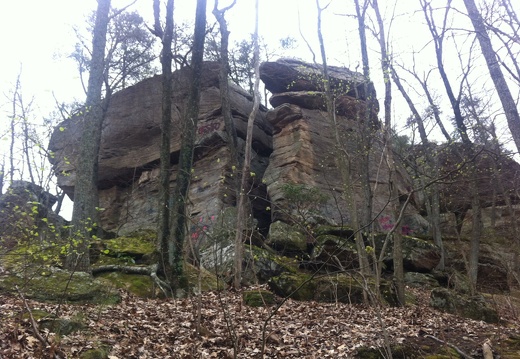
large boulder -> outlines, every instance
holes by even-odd
[[[113,303],[120,300],[119,294],[113,287],[107,286],[106,282],[93,278],[89,274],[82,272],[71,273],[54,267],[47,268],[28,268],[24,273],[13,271],[0,275],[0,292],[5,292],[15,294],[20,290],[28,298],[44,301],[49,301],[54,302],[65,301],[81,303]]]
[[[410,236],[403,236],[402,244],[403,252],[403,263],[405,270],[415,272],[423,272],[423,273],[432,271],[439,263],[441,256],[440,248],[430,241]],[[384,261],[388,266],[393,266],[393,241],[390,240],[386,249],[387,251],[384,255]],[[383,245],[386,235],[378,235],[375,237],[376,247],[376,252],[379,252]]]
[[[306,253],[307,253],[308,236],[300,229],[280,221],[277,221],[271,224],[268,237],[265,243],[277,251],[286,256],[293,257],[297,256],[300,257]]]
[[[99,162],[99,174],[98,187],[101,207],[105,209],[101,214],[101,226],[106,230],[124,234],[139,229],[154,229],[157,225],[158,182],[161,135],[161,76],[155,76],[112,95],[103,126]],[[234,192],[231,185],[236,169],[232,169],[230,151],[227,146],[228,138],[222,117],[219,84],[219,64],[207,61],[203,67],[201,85],[201,97],[192,180],[189,192],[190,201],[193,205],[189,211],[192,216],[203,217],[206,221],[213,216],[217,216],[221,209],[235,203]],[[81,136],[80,127],[81,115],[66,120],[57,127],[50,140],[49,149],[53,155],[50,159],[58,178],[58,185],[73,199],[76,178],[77,148]],[[181,139],[181,119],[186,108],[189,88],[189,68],[174,72],[173,81],[174,90],[173,101],[171,143],[171,163],[172,167],[171,186],[175,183]],[[256,188],[257,198],[265,198],[260,181],[266,168],[267,159],[272,150],[271,126],[265,119],[266,109],[262,107],[255,120],[253,136],[253,158],[252,169],[256,174],[252,179],[251,185]],[[252,108],[252,97],[238,86],[230,85],[230,94],[233,119],[239,138],[245,139],[247,119]],[[265,209],[266,205],[254,203],[255,208]]]
[[[319,266],[323,265],[327,268],[337,270],[353,269],[359,267],[357,247],[355,241],[355,233],[351,228],[339,226],[322,226],[315,229],[316,241],[313,251],[312,259]],[[403,263],[405,270],[413,272],[430,272],[438,265],[440,258],[440,249],[430,241],[425,240],[409,236],[403,236]],[[386,247],[386,251],[383,255],[383,261],[389,269],[393,266],[392,256],[393,246],[393,242],[391,238]],[[386,234],[377,234],[374,238],[376,255],[379,259],[383,244],[386,238]],[[372,241],[365,237],[365,245],[372,246]]]
[[[0,247],[4,250],[11,250],[20,243],[37,242],[54,242],[61,237],[61,229],[66,222],[52,210],[52,206],[57,202],[58,198],[44,190],[41,186],[25,181],[14,181],[10,186],[5,193],[0,196]]]
[[[365,279],[346,274],[322,275],[314,275],[302,273],[295,273],[285,272],[280,275],[272,278],[267,282],[271,290],[281,297],[289,297],[296,300],[307,301],[330,302],[353,303],[364,303],[365,299],[365,293],[366,288],[372,288],[374,284],[370,282],[367,283]],[[395,304],[397,301],[391,284],[385,281],[382,281],[380,288],[383,299],[390,304]]]
[[[482,210],[482,218],[486,226],[507,225],[512,226],[510,218],[515,218],[515,213],[510,213],[511,209],[506,204],[517,204],[520,199],[518,192],[520,185],[520,164],[514,160],[512,154],[508,154],[490,145],[474,145],[475,154],[467,155],[462,143],[438,144],[429,143],[427,146],[423,145],[414,146],[408,150],[408,155],[411,162],[416,164],[419,171],[426,173],[432,172],[425,159],[427,153],[434,156],[439,168],[438,177],[444,179],[439,182],[440,202],[441,211],[445,214],[442,220],[442,228],[443,234],[455,235],[457,232],[466,236],[471,233],[472,188],[476,187]],[[418,193],[418,202],[424,203],[426,196],[422,193]],[[491,212],[485,208],[493,207]]]
[[[315,247],[313,248],[311,261],[312,260],[315,267],[328,269],[334,271],[359,268],[359,261],[357,248],[353,237],[347,238],[328,234],[317,236]]]
[[[500,319],[495,309],[492,308],[487,304],[482,296],[475,296],[471,297],[462,295],[445,288],[434,288],[431,293],[430,300],[430,306],[445,312],[476,320],[482,320],[489,323],[498,323]]]
[[[288,58],[282,58],[275,62],[266,62],[261,65],[260,70],[260,76],[266,87],[270,91],[274,94],[285,93],[292,91],[297,92],[324,91],[324,80],[321,66],[314,64],[306,63],[296,59]],[[342,67],[332,66],[328,65],[328,70],[331,82],[330,83],[332,91],[339,94],[349,96],[363,100],[371,99],[375,99],[375,90],[373,84],[361,74]]]

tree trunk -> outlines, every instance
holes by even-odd
[[[234,0],[232,4],[221,10],[218,9],[218,0],[216,0],[214,6],[213,13],[219,24],[221,37],[220,52],[220,65],[219,82],[221,101],[222,114],[224,121],[226,131],[229,137],[228,144],[231,154],[231,164],[237,168],[239,164],[238,153],[238,139],[232,116],[229,91],[229,53],[228,49],[229,45],[229,32],[227,27],[227,23],[225,19],[225,12],[235,5],[236,0]]]
[[[367,105],[364,113],[357,113],[357,120],[360,126],[360,137],[358,141],[358,152],[361,157],[360,163],[362,180],[360,184],[363,189],[364,201],[362,214],[360,222],[360,226],[373,237],[373,223],[372,219],[373,203],[373,193],[371,185],[369,168],[370,164],[370,155],[372,147],[372,140],[374,137],[374,127],[369,119],[374,109],[375,99],[367,98]],[[363,73],[365,80],[363,84],[365,94],[368,94],[368,84],[370,80],[370,72],[368,52],[365,25],[365,16],[368,5],[367,0],[361,8],[358,0],[355,0],[356,13],[358,22],[358,30],[360,38],[360,43],[363,67]]]
[[[319,0],[316,0],[316,5],[318,12],[318,36],[322,65],[323,85],[324,89],[328,120],[333,127],[335,142],[335,156],[341,176],[343,184],[343,196],[347,205],[349,210],[350,222],[354,230],[360,270],[363,275],[370,276],[370,267],[367,254],[360,227],[358,210],[356,201],[353,194],[351,162],[347,157],[343,147],[344,143],[340,136],[340,131],[336,119],[336,114],[334,102],[334,95],[331,88],[329,78],[329,71],[327,63],[327,55],[325,51],[325,45],[321,28],[321,14],[323,10],[320,6]]]
[[[512,136],[518,151],[520,151],[520,116],[516,104],[501,70],[497,57],[488,34],[483,20],[480,13],[477,8],[474,0],[464,0],[465,5],[470,19],[472,23],[490,74],[496,89],[504,110]]]
[[[384,110],[385,121],[384,122],[384,129],[386,146],[386,158],[389,171],[389,180],[391,199],[391,207],[394,215],[395,225],[400,225],[397,221],[399,217],[399,195],[397,187],[397,171],[393,154],[394,150],[392,134],[391,111],[392,94],[390,73],[391,74],[390,60],[387,49],[385,30],[383,21],[380,12],[377,0],[372,0],[372,6],[375,12],[378,26],[378,38],[381,54],[381,65],[385,87]],[[393,275],[397,290],[397,294],[399,305],[405,306],[405,295],[404,274],[403,259],[402,236],[398,226],[393,235],[393,259],[394,273]]]
[[[101,129],[109,99],[102,100],[102,88],[104,81],[104,60],[107,29],[111,0],[98,0],[98,5],[93,36],[93,47],[85,107],[81,120],[82,136],[80,144],[76,175],[76,180],[74,192],[74,201],[72,221],[71,246],[66,261],[66,269],[90,272],[89,242],[97,227],[99,215],[97,210],[98,204],[97,182],[98,176],[98,157],[101,140]]]
[[[477,288],[478,264],[479,258],[480,240],[482,232],[482,217],[480,201],[478,193],[476,171],[472,171],[472,180],[471,187],[473,195],[472,200],[472,233],[470,246],[468,275],[470,282],[472,294],[476,294]]]
[[[172,75],[172,56],[173,20],[173,0],[168,0],[166,7],[165,22],[164,32],[160,22],[160,5],[159,0],[154,0],[154,28],[153,33],[162,39],[161,63],[162,69],[162,113],[161,126],[160,169],[159,203],[158,224],[158,239],[160,248],[161,262],[161,268],[170,283],[172,279],[168,277],[171,273],[168,260],[170,232],[170,177],[171,173],[170,152],[171,128],[172,96],[173,92]]]
[[[259,57],[258,24],[259,0],[255,1],[255,28],[253,36],[254,50],[254,67],[255,79],[252,97],[254,98],[253,107],[248,119],[246,140],[243,164],[241,174],[241,179],[237,209],[237,224],[235,241],[234,278],[234,286],[236,290],[241,287],[243,255],[245,225],[249,222],[250,212],[248,204],[248,185],[250,176],[250,170],[254,122],[258,112],[260,104],[260,94],[259,90],[260,76],[259,72],[260,62]]]
[[[187,217],[186,209],[188,202],[188,195],[192,169],[196,130],[198,121],[201,81],[206,23],[206,0],[197,0],[193,49],[191,63],[191,84],[186,112],[184,118],[182,129],[182,139],[179,158],[179,164],[174,195],[175,195],[172,211],[172,224],[168,249],[168,262],[171,267],[171,284],[174,290],[182,289],[186,284],[186,280],[183,269],[184,259],[183,251],[187,222]]]
[[[335,157],[342,177],[343,187],[343,194],[349,210],[350,222],[354,230],[360,268],[361,273],[366,276],[371,276],[368,258],[361,231],[357,205],[353,191],[354,190],[351,172],[351,162],[347,155],[343,147],[345,143],[341,138],[338,125],[336,120],[334,95],[331,89],[329,78],[327,59],[321,27],[321,14],[323,10],[320,6],[319,0],[315,0],[318,12],[318,25],[317,30],[320,48],[320,52],[322,61],[322,68],[323,82],[328,120],[333,129],[335,140]]]

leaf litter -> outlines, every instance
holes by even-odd
[[[285,302],[267,324],[263,334],[264,323],[276,306],[254,308],[243,305],[240,291],[204,292],[201,302],[197,297],[182,299],[142,299],[121,291],[122,301],[115,305],[81,305],[44,303],[28,300],[29,308],[57,314],[62,318],[82,318],[86,329],[61,336],[40,328],[41,334],[69,358],[76,358],[89,349],[108,348],[108,359],[185,358],[232,358],[235,350],[238,358],[262,358],[262,341],[265,336],[264,358],[354,358],[360,348],[383,348],[385,329],[392,344],[405,344],[421,348],[438,345],[427,336],[437,337],[478,358],[482,344],[489,339],[495,346],[520,331],[519,319],[506,310],[499,311],[504,321],[499,325],[466,319],[434,310],[428,306],[428,291],[409,289],[417,299],[415,303],[402,308],[382,306],[377,308],[339,303],[298,302],[290,299]],[[19,297],[0,294],[0,359],[21,358],[47,358],[51,348],[45,348],[37,338],[29,320],[21,315],[24,305]],[[379,314],[384,324],[384,331],[378,319]]]

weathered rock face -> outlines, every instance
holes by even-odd
[[[330,67],[331,83],[336,102],[335,125],[327,118],[323,96],[323,81],[319,67],[294,60],[281,59],[276,62],[266,62],[261,67],[260,72],[267,89],[274,93],[270,103],[276,107],[268,112],[267,119],[273,126],[273,151],[264,178],[272,204],[273,218],[288,222],[292,221],[287,214],[291,212],[290,206],[284,198],[282,187],[286,183],[306,185],[316,187],[328,197],[328,201],[319,209],[322,218],[314,220],[334,224],[349,224],[351,219],[345,196],[345,182],[342,177],[338,162],[338,151],[345,151],[350,162],[351,177],[348,189],[354,196],[361,217],[367,202],[364,197],[362,184],[367,182],[362,165],[367,156],[367,150],[361,139],[370,138],[371,148],[368,152],[368,180],[373,191],[373,207],[369,217],[374,218],[379,214],[380,218],[390,222],[393,220],[386,205],[389,197],[388,186],[389,172],[385,161],[380,161],[383,152],[381,135],[377,130],[379,123],[377,119],[377,106],[373,85],[367,82],[362,75],[343,68]],[[425,228],[426,223],[411,206],[402,226],[421,233]],[[406,193],[411,183],[404,171],[400,171],[397,185],[400,193]],[[338,149],[336,135],[343,148]]]
[[[117,231],[123,234],[139,229],[156,229],[161,121],[161,76],[155,76],[114,94],[111,100],[103,127],[101,147],[99,157],[99,187],[100,206],[106,210],[101,214],[102,227],[108,231]],[[192,205],[190,211],[193,216],[208,222],[225,207],[234,203],[234,193],[230,185],[233,173],[221,109],[218,78],[219,64],[206,62],[203,71],[200,108],[193,176],[189,194]],[[58,178],[58,184],[73,199],[75,179],[75,164],[77,160],[77,148],[80,137],[80,115],[63,122],[52,136],[49,148],[55,154],[51,160]],[[171,159],[172,166],[171,185],[175,182],[181,138],[181,119],[187,103],[189,84],[188,69],[174,72],[174,86],[172,122]],[[267,159],[272,150],[271,126],[265,119],[266,110],[262,108],[255,120],[253,147],[255,153],[252,168],[261,179],[267,163]],[[230,86],[231,104],[234,122],[239,137],[245,138],[247,118],[252,107],[252,98],[238,86]],[[263,186],[259,183],[254,185],[257,189]]]
[[[285,58],[274,62],[266,62],[261,65],[261,78],[267,88],[274,94],[286,93],[292,91],[299,93],[303,92],[324,91],[323,78],[321,74],[321,68],[317,65],[306,63],[295,59]],[[341,96],[349,96],[352,98],[358,98],[364,101],[370,98],[375,99],[375,92],[373,84],[366,79],[362,74],[351,71],[343,67],[329,66],[328,69],[331,82],[331,89]]]

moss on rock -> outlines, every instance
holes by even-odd
[[[271,305],[275,303],[275,297],[273,293],[269,291],[265,290],[247,290],[242,293],[243,302],[247,305],[253,307],[260,307],[267,306]]]
[[[19,275],[13,275],[0,277],[0,291],[4,291],[12,293],[16,293],[16,286],[29,298],[44,301],[52,301],[52,302],[64,300],[70,302],[75,302],[114,303],[120,300],[119,294],[114,291],[107,288],[105,283],[92,277],[91,275],[81,272],[72,273],[62,270],[54,268],[50,268],[43,276],[40,271],[32,270]]]
[[[315,246],[312,253],[312,260],[316,261],[319,265],[324,264],[326,268],[333,271],[359,268],[358,252],[357,251],[356,244],[351,240],[334,235],[328,234],[324,234],[317,237]]]
[[[79,359],[108,359],[108,357],[110,350],[107,346],[102,346],[99,348],[90,349],[82,353],[79,357]]]
[[[120,272],[112,272],[108,273],[100,273],[97,277],[105,280],[110,283],[113,287],[126,290],[131,293],[139,297],[146,298],[155,298],[159,293],[155,290],[157,289],[152,280],[150,276],[144,275],[132,274],[128,274]]]
[[[146,230],[140,230],[129,235],[103,241],[103,243],[106,249],[104,253],[105,254],[112,257],[130,257],[137,261],[148,262],[155,256],[153,256],[156,250],[155,240],[156,242],[156,235],[154,231]]]
[[[471,297],[458,294],[445,288],[434,288],[431,293],[430,300],[430,304],[433,308],[441,310],[449,313],[476,320],[482,320],[489,323],[499,323],[499,317],[496,311],[486,304],[482,296],[475,296]]]
[[[298,272],[299,263],[296,258],[282,256],[272,251],[254,246],[247,250],[246,251],[246,260],[252,263],[251,267],[253,271],[252,275],[262,283],[266,282],[271,278],[285,272],[296,273]]]
[[[322,225],[320,226],[319,226],[313,231],[316,237],[318,237],[324,235],[331,235],[347,239],[354,239],[354,231],[351,227],[345,226],[338,226]]]
[[[281,275],[272,278],[268,283],[271,289],[277,294],[283,297],[289,297],[293,299],[305,301],[313,300],[323,302],[364,303],[364,290],[363,279],[344,274],[332,275],[313,276],[309,274],[299,273],[282,273]],[[383,281],[380,288],[383,299],[391,304],[395,303],[395,295],[389,283]],[[368,287],[373,287],[375,283],[368,283]]]
[[[198,288],[199,274],[200,276],[200,280],[201,288],[202,292],[207,291],[217,290],[223,288],[223,282],[218,280],[216,275],[203,268],[198,268],[190,264],[185,264],[184,268],[186,277],[188,282],[188,287],[192,289],[193,292],[198,293]]]
[[[266,244],[284,255],[292,257],[295,256],[300,256],[305,254],[307,250],[307,236],[299,230],[299,228],[280,221],[276,221],[270,225],[269,235]]]
[[[397,359],[452,359],[461,358],[461,356],[452,348],[441,346],[429,347],[431,346],[417,348],[417,346],[410,343],[406,343],[402,344],[390,344],[390,349],[392,353],[392,358]],[[383,359],[389,357],[386,354],[386,349],[381,347],[377,348],[367,347],[362,347],[357,349],[357,353],[356,358],[365,359]]]

